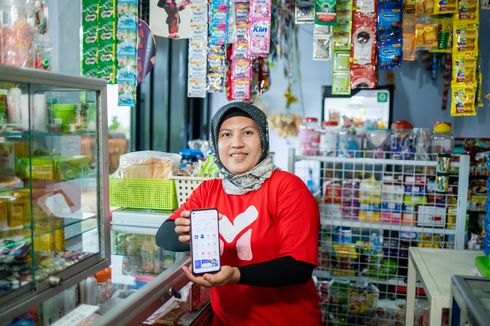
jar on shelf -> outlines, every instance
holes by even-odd
[[[377,158],[383,158],[385,150],[387,150],[390,133],[388,129],[376,128],[368,128],[366,131],[366,140],[365,149],[368,151],[372,151],[373,156]]]
[[[454,138],[452,132],[452,128],[451,123],[438,121],[434,123],[431,139],[431,152],[441,154],[451,154],[453,149],[454,143]]]
[[[392,131],[390,138],[390,145],[391,157],[394,159],[413,159],[415,151],[414,139],[412,131],[413,127],[411,123],[405,120],[399,120],[392,123],[391,127]]]
[[[355,128],[347,127],[343,127],[339,132],[338,140],[339,154],[340,157],[355,157],[357,152],[361,149],[358,136]]]
[[[429,159],[430,148],[431,138],[431,132],[429,128],[414,128],[413,131],[415,146],[415,153],[416,151],[415,158],[418,160],[425,160]]]
[[[317,155],[319,151],[320,137],[320,127],[317,118],[313,117],[305,117],[302,121],[299,131],[298,137],[299,141],[299,151],[300,155]]]
[[[21,0],[2,0],[0,3],[0,64],[13,65],[23,67],[33,67],[34,62],[33,46],[34,28],[33,24],[34,20],[34,7],[32,3]]]
[[[325,121],[322,123],[323,127],[320,137],[320,142],[319,147],[320,155],[327,156],[335,156],[337,148],[339,128],[338,130],[338,121]]]

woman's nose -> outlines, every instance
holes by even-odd
[[[236,148],[240,148],[244,146],[243,137],[242,139],[241,135],[237,135],[232,138],[232,143],[231,141],[232,147]]]

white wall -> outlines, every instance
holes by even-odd
[[[395,70],[395,87],[393,120],[406,119],[419,127],[431,127],[435,121],[448,121],[453,123],[455,136],[490,137],[490,108],[489,100],[485,99],[485,108],[478,109],[478,115],[474,117],[458,117],[454,118],[450,116],[449,107],[444,111],[441,110],[442,80],[441,71],[436,83],[432,82],[430,72],[425,70],[420,62],[413,63],[404,61],[401,67]],[[331,85],[331,62],[319,62],[311,60],[312,52],[312,25],[301,25],[298,36],[300,49],[300,69],[302,80],[302,90],[305,115],[320,117],[321,113],[321,85]],[[284,92],[287,87],[287,82],[282,72],[283,68],[282,63],[277,63],[271,73],[272,83],[271,89],[261,97],[259,104],[269,113],[283,111],[285,107]],[[490,93],[490,28],[490,10],[482,10],[480,18],[480,51],[482,55],[481,66],[483,74],[483,95]],[[270,149],[275,152],[275,163],[283,169],[287,168],[287,147],[296,145],[296,138],[282,139],[275,132],[271,131]],[[214,111],[227,102],[225,96],[219,94],[211,96],[211,104]],[[297,104],[292,107],[292,112],[302,115],[301,106]],[[299,98],[301,93],[297,82],[293,92]],[[380,74],[380,86],[386,78],[385,74]]]

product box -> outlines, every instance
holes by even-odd
[[[420,185],[405,185],[404,190],[405,193],[413,196],[416,195],[425,195],[427,191],[426,190],[426,186]]]
[[[342,214],[342,209],[340,204],[325,204],[323,207],[325,211],[321,218],[322,222],[325,219],[330,219],[341,218]],[[325,218],[324,216],[325,214]]]
[[[359,214],[359,218],[360,220],[369,221],[379,222],[381,216],[380,213],[381,205],[379,204],[361,204],[360,207]]]
[[[403,203],[406,205],[423,205],[427,203],[427,197],[425,196],[418,196],[404,195],[403,199]]]
[[[418,211],[417,224],[418,226],[441,227],[445,227],[446,221],[446,209],[442,207],[426,206],[418,206]]]
[[[402,209],[403,205],[402,204],[390,202],[388,203],[383,202],[382,204],[381,202],[381,221],[383,222],[394,223],[400,222],[402,218]]]
[[[373,178],[363,180],[360,184],[359,191],[359,202],[363,204],[380,204],[381,200],[382,188],[382,184]]]
[[[415,185],[424,186],[427,184],[428,180],[427,176],[421,175],[407,175],[405,176],[404,177],[404,184],[405,186],[410,185]]]
[[[324,198],[324,202],[329,204],[336,203],[340,203],[342,198],[342,186],[335,180],[330,180],[325,182],[324,181],[323,188]]]
[[[417,219],[416,208],[416,206],[414,205],[404,205],[404,209],[402,215],[402,223],[409,224],[415,224]]]
[[[381,197],[382,202],[403,203],[403,200],[404,190],[403,186],[399,185],[384,184],[383,186],[382,199]]]

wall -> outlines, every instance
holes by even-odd
[[[485,108],[478,109],[478,117],[460,117],[454,118],[450,116],[449,107],[444,111],[441,110],[442,79],[440,75],[436,83],[432,82],[430,72],[426,71],[419,62],[404,62],[401,67],[395,70],[395,84],[393,120],[406,119],[419,127],[431,127],[433,122],[441,120],[453,122],[455,136],[482,137],[490,137],[490,105],[489,100],[485,99]],[[319,62],[311,60],[313,39],[312,30],[312,25],[301,25],[298,36],[300,51],[301,93],[297,82],[292,93],[304,101],[304,114],[320,118],[321,112],[321,85],[331,85],[331,62]],[[283,111],[285,107],[284,92],[288,86],[282,71],[283,67],[281,63],[277,63],[272,72],[272,88],[257,102],[269,113]],[[490,92],[490,31],[490,10],[482,10],[480,20],[480,51],[482,55],[481,64],[483,75],[483,95]],[[271,150],[275,152],[275,163],[283,169],[287,168],[287,152],[284,148],[296,145],[296,138],[282,139],[275,132],[271,130]],[[226,98],[221,94],[212,96],[211,104],[213,111],[226,102]],[[303,115],[300,104],[292,106],[292,112]],[[382,83],[385,76],[381,75],[380,79]]]

